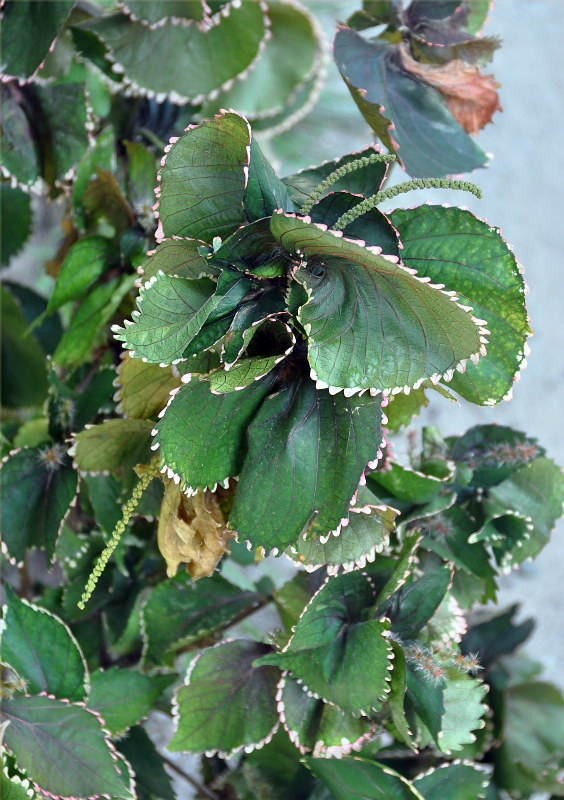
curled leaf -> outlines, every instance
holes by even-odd
[[[502,110],[496,89],[501,85],[492,76],[481,74],[478,66],[468,64],[460,59],[455,59],[445,64],[430,64],[418,62],[411,57],[407,45],[401,44],[398,49],[399,62],[404,70],[421,81],[437,89],[445,99],[451,112],[456,120],[467,133],[475,134],[492,120],[495,110]]]
[[[189,497],[171,480],[165,479],[166,487],[161,510],[158,531],[158,547],[167,565],[167,576],[172,577],[176,574],[179,564],[186,563],[186,569],[194,579],[210,575],[223,554],[228,551],[228,541],[233,535],[226,526],[220,503],[227,492],[219,488],[215,493],[208,490],[200,491]]]

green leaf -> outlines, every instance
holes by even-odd
[[[423,473],[417,470],[408,469],[392,461],[388,469],[372,473],[370,477],[370,484],[378,494],[380,486],[386,490],[386,494],[392,495],[401,501],[413,504],[422,504],[430,502],[444,486],[447,481]],[[452,479],[452,472],[448,477]],[[380,490],[381,495],[385,493]]]
[[[54,286],[48,305],[48,311],[52,312],[67,302],[74,300],[83,295],[94,282],[99,277],[107,270],[115,256],[113,244],[110,240],[100,236],[86,236],[72,246],[64,260]]]
[[[270,37],[266,40],[258,63],[245,77],[244,81],[238,80],[234,85],[205,107],[202,113],[206,117],[222,108],[234,108],[251,120],[263,120],[267,124],[272,117],[284,112],[290,117],[289,107],[306,79],[319,71],[322,45],[316,19],[307,8],[276,0],[270,0],[267,13],[270,25]]]
[[[411,568],[416,556],[417,549],[422,538],[418,530],[409,533],[403,537],[401,549],[395,558],[389,558],[388,562],[392,567],[381,569],[386,562],[383,558],[377,559],[368,572],[377,581],[377,605],[389,598],[397,590],[403,586],[411,572]]]
[[[127,321],[124,328],[114,326],[115,338],[125,342],[134,357],[145,359],[150,362],[168,364],[187,355],[191,355],[214,344],[226,333],[231,322],[231,316],[243,298],[253,286],[252,280],[233,270],[222,272],[216,285],[209,277],[192,280],[160,274],[150,280],[140,292],[137,302],[139,310],[133,313],[133,322]]]
[[[108,57],[124,75],[125,82],[148,94],[153,93],[173,96],[176,102],[200,104],[205,96],[219,89],[253,64],[260,52],[261,45],[266,35],[266,16],[261,5],[251,0],[243,0],[236,4],[229,3],[229,13],[218,15],[211,26],[198,26],[193,22],[187,25],[166,24],[153,28],[120,14],[102,17],[83,24],[83,29],[93,31],[109,49]],[[166,54],[174,53],[167,70],[162,70],[162,56]]]
[[[125,787],[113,757],[112,746],[101,726],[99,718],[92,712],[80,705],[76,705],[45,696],[19,696],[3,703],[2,716],[10,722],[3,735],[7,748],[16,756],[18,765],[25,771],[42,792],[65,798],[74,797],[85,798],[104,794],[126,799],[134,797],[133,791]]]
[[[263,154],[254,137],[251,142],[248,182],[246,188],[244,202],[246,214],[251,222],[271,215],[275,209],[280,209],[290,212],[295,210],[294,204],[290,198],[286,186],[276,175],[272,167]],[[247,84],[244,90],[248,90]]]
[[[139,143],[126,141],[125,146],[127,158],[127,180],[131,202],[136,213],[147,225],[151,224],[154,218],[152,207],[154,203],[154,189],[157,179],[157,170],[155,157],[151,151]]]
[[[171,784],[171,779],[164,768],[161,756],[141,725],[135,726],[129,730],[125,736],[119,739],[119,749],[131,764],[135,773],[137,795],[142,800],[150,800],[154,796],[166,800],[177,800]]]
[[[82,472],[100,472],[109,471],[124,475],[136,464],[149,462],[151,457],[150,440],[152,425],[151,420],[131,419],[109,419],[98,425],[90,426],[76,436],[72,451],[75,466]]]
[[[468,763],[446,763],[434,768],[413,780],[414,787],[428,800],[443,800],[447,797],[451,800],[483,800],[489,781],[488,773],[482,765]]]
[[[91,675],[91,687],[87,706],[92,710],[98,712],[103,719],[105,727],[114,735],[123,733],[126,729],[140,721],[152,709],[163,690],[174,679],[174,675],[148,676],[134,670],[123,669],[113,667],[106,671],[98,670]]]
[[[72,189],[72,208],[74,222],[79,229],[85,230],[87,226],[87,217],[84,202],[84,196],[85,190],[91,180],[96,177],[96,167],[115,173],[116,167],[115,144],[115,135],[112,127],[106,126],[96,137],[94,146],[84,152],[76,167],[76,174]]]
[[[503,738],[496,766],[503,783],[510,791],[522,786],[524,782],[520,773],[522,768],[533,771],[533,775],[528,775],[528,781],[533,789],[537,786],[542,787],[542,782],[552,779],[552,786],[547,786],[547,791],[561,792],[561,782],[556,777],[554,769],[564,755],[562,743],[564,742],[564,699],[560,691],[550,684],[542,682],[530,682],[518,684],[507,689],[504,694],[504,707]]]
[[[397,210],[391,213],[391,220],[398,230],[403,244],[402,258],[407,267],[416,269],[419,275],[428,277],[433,283],[439,281],[456,292],[462,303],[472,307],[474,316],[484,320],[487,328],[491,333],[487,347],[487,355],[476,364],[468,364],[465,374],[455,374],[450,387],[467,400],[482,405],[492,405],[509,396],[516,376],[525,365],[526,340],[530,333],[524,299],[526,290],[521,267],[498,229],[491,227],[468,211],[440,206],[425,205],[416,209]]]
[[[0,290],[1,310],[1,389],[2,405],[13,408],[40,405],[45,400],[48,387],[45,364],[45,355],[37,339],[28,333],[28,324],[18,304],[6,287],[2,286]]]
[[[120,304],[124,296],[131,288],[133,284],[132,276],[127,276],[122,279],[116,277],[94,288],[82,302],[74,314],[69,327],[63,335],[53,355],[54,362],[60,365],[68,365],[80,363],[88,359],[97,336],[105,332],[105,325],[110,320]]]
[[[511,654],[515,650],[530,636],[534,628],[533,620],[526,620],[517,625],[512,622],[519,608],[516,603],[506,611],[496,615],[485,621],[471,627],[463,640],[463,647],[464,653],[479,653],[480,663],[486,668],[490,667],[500,657]]]
[[[0,490],[3,500],[1,528],[5,546],[12,558],[22,562],[27,547],[37,547],[45,549],[47,558],[51,560],[62,524],[76,495],[78,476],[72,468],[64,447],[55,445],[44,450],[28,448],[13,452],[2,464],[0,471]]]
[[[402,70],[396,60],[396,46],[379,39],[369,41],[345,26],[340,26],[334,41],[334,56],[338,67],[362,113],[389,150],[399,149],[399,156],[409,174],[415,177],[433,177],[470,171],[485,164],[486,156],[453,117],[445,101],[437,90],[419,82]],[[390,133],[393,122],[393,139]],[[382,113],[385,108],[386,118]]]
[[[448,754],[461,749],[466,744],[473,743],[476,737],[473,731],[484,727],[485,722],[482,718],[488,709],[482,702],[487,692],[487,688],[480,680],[460,673],[457,677],[448,676],[444,688],[443,698],[444,706],[444,714],[441,721],[441,730],[438,735],[438,745],[441,751]]]
[[[2,266],[7,266],[11,258],[21,250],[31,233],[33,217],[31,206],[31,195],[18,187],[12,187],[6,182],[1,182],[1,196],[2,216],[0,221],[1,231],[1,260]]]
[[[178,391],[155,427],[154,442],[160,449],[162,467],[166,466],[170,477],[177,476],[183,487],[194,489],[205,489],[239,474],[246,451],[245,445],[247,428],[265,397],[273,388],[274,378],[269,375],[240,391],[221,395],[213,394],[208,381],[192,381]]]
[[[309,603],[312,593],[309,584],[307,575],[302,571],[298,571],[292,579],[283,584],[283,586],[273,591],[274,600],[282,621],[287,632],[291,632],[298,620],[305,606]]]
[[[64,179],[68,172],[83,155],[89,144],[87,125],[87,109],[84,83],[67,83],[30,87],[31,94],[29,101],[33,107],[32,136],[37,136],[38,128],[44,131],[40,139],[42,172],[44,178],[49,185]]]
[[[538,456],[543,456],[545,452],[535,439],[511,428],[495,424],[478,425],[471,428],[451,443],[451,457],[458,462],[463,462],[471,468],[473,473],[470,486],[492,487],[508,478],[515,472],[529,463]]]
[[[47,693],[72,702],[84,699],[88,688],[88,675],[85,661],[75,638],[63,621],[48,611],[19,598],[7,583],[5,589],[6,593],[7,611],[3,618],[3,627],[1,641],[3,662],[10,665],[27,684],[27,691],[32,694]]]
[[[246,173],[249,163],[251,135],[248,123],[243,117],[231,112],[202,123],[190,129],[172,145],[160,173],[161,180],[158,213],[164,236],[186,236],[203,240],[211,243],[214,237],[225,237],[233,233],[235,229],[246,221],[243,205],[246,182]]]
[[[308,356],[313,376],[325,386],[354,389],[367,388],[390,391],[419,386],[426,378],[450,377],[470,357],[476,358],[482,347],[480,329],[471,316],[441,290],[421,281],[399,264],[360,244],[299,218],[275,213],[271,223],[273,235],[285,248],[296,254],[300,251],[305,259],[296,269],[293,276],[308,291],[308,301],[297,314],[308,335]],[[337,305],[340,311],[339,316],[332,313]]]
[[[134,796],[131,790],[125,788],[113,757],[112,747],[101,726],[98,717],[86,708],[49,697],[27,697],[21,695],[3,703],[2,716],[10,722],[4,734],[4,742],[17,759],[18,764],[43,792],[62,797],[87,797],[111,793],[114,797],[129,798]]]
[[[429,403],[424,389],[421,386],[419,389],[411,391],[409,395],[402,393],[390,396],[388,405],[385,412],[388,419],[387,427],[395,433],[403,426],[409,425],[413,417],[418,415],[421,409],[427,407]]]
[[[206,277],[213,278],[219,274],[219,269],[200,255],[199,248],[206,245],[202,240],[175,238],[162,240],[157,247],[142,264],[139,270],[143,277],[143,281],[147,282],[161,271],[167,275],[195,280]]]
[[[393,669],[390,684],[390,691],[387,700],[388,707],[390,712],[395,732],[395,738],[397,738],[409,747],[414,749],[412,738],[412,733],[409,727],[406,717],[404,707],[407,685],[407,669],[404,651],[400,644],[393,640],[390,641],[393,652]]]
[[[212,752],[228,755],[244,747],[248,752],[269,741],[278,724],[275,696],[279,673],[277,669],[269,666],[253,667],[253,662],[270,651],[270,647],[261,643],[243,640],[235,640],[221,643],[204,651],[195,658],[189,668],[185,685],[178,689],[175,696],[175,712],[176,732],[168,748],[173,751]]]
[[[112,474],[87,474],[83,478],[87,488],[88,499],[93,509],[97,524],[107,535],[111,536],[117,524],[122,517],[122,503],[121,499],[123,487]],[[81,485],[81,494],[84,490],[84,484]]]
[[[95,176],[85,186],[82,198],[83,204],[87,217],[91,223],[100,220],[107,221],[113,228],[117,236],[121,238],[134,223],[134,215],[114,174],[109,169],[102,169],[96,164],[95,169]]]
[[[410,722],[414,712],[424,725],[438,746],[438,737],[441,730],[441,718],[444,713],[443,686],[433,683],[426,677],[408,664],[406,677],[407,681],[406,698],[406,711]],[[409,725],[413,729],[414,725]]]
[[[367,576],[359,572],[351,572],[328,580],[314,596],[297,623],[293,637],[283,652],[267,657],[262,663],[274,663],[291,672],[294,678],[299,680],[303,687],[330,704],[334,704],[344,711],[356,715],[369,714],[371,709],[378,710],[389,690],[392,651],[387,640],[387,625],[378,619],[366,619],[364,612],[374,604],[373,589]]]
[[[274,548],[281,550],[296,542],[301,534],[327,536],[330,531],[337,531],[349,515],[349,504],[367,464],[377,458],[381,437],[381,410],[379,402],[369,396],[347,398],[342,394],[334,395],[316,389],[312,381],[299,377],[265,401],[256,413],[248,431],[248,455],[243,466],[229,523],[238,533],[240,539],[248,539],[255,546],[262,546],[268,551]],[[271,497],[277,497],[276,505],[271,503]]]
[[[185,647],[229,623],[241,612],[251,608],[258,603],[259,597],[253,592],[241,590],[216,574],[204,580],[194,581],[186,571],[172,578],[162,581],[150,594],[143,606],[141,611],[144,636],[143,662],[147,666],[173,666],[176,650]]]
[[[406,584],[397,594],[397,613],[394,608],[396,598],[392,596],[391,629],[402,641],[413,639],[434,614],[443,599],[452,579],[452,569],[449,564],[444,566],[420,578]]]
[[[10,293],[20,308],[27,324],[32,327],[33,335],[37,340],[46,354],[51,355],[62,335],[62,326],[58,313],[44,319],[45,312],[47,307],[47,302],[43,296],[30,287],[4,280],[3,285]],[[26,338],[29,332],[25,331]],[[36,319],[41,316],[41,320]]]
[[[340,158],[325,162],[317,167],[311,167],[284,178],[283,181],[289,189],[292,200],[299,206],[303,205],[310,197],[314,190],[332,173],[362,158],[380,153],[380,149],[372,145],[356,153],[348,154]],[[368,197],[379,192],[388,170],[388,163],[380,161],[368,164],[345,174],[323,192],[320,197],[324,197],[331,193],[346,192],[356,196]]]
[[[9,0],[3,5],[2,26],[2,54],[0,64],[0,71],[5,75],[30,78],[48,54],[51,44],[62,28],[74,3],[74,0],[52,0],[48,3],[29,1],[24,4],[15,0]]]
[[[378,246],[385,255],[400,256],[398,233],[387,218],[379,209],[373,208],[345,226],[342,230],[347,237],[364,241],[367,246]],[[365,199],[361,196],[341,191],[336,191],[321,199],[315,204],[309,213],[312,222],[325,224],[328,228],[332,228],[341,216],[361,203]]]
[[[284,310],[284,299],[276,287],[273,291],[266,291],[254,299],[242,304],[234,315],[229,329],[222,343],[222,361],[225,367],[230,369],[239,359],[252,342],[253,338],[257,335],[257,340],[266,344],[269,351],[280,352],[288,349],[294,337],[287,324],[274,316]]]
[[[184,19],[196,20],[201,21],[204,15],[204,8],[202,0],[167,0],[163,4],[163,0],[158,0],[151,2],[147,0],[118,0],[118,5],[130,16],[136,20],[142,20],[146,22],[151,26],[163,19],[172,17]]]
[[[10,776],[8,772],[8,768],[4,767],[0,776],[0,796],[5,800],[33,800],[36,796],[35,792],[28,779],[22,778],[16,775]]]
[[[181,379],[173,375],[170,367],[161,367],[155,364],[146,363],[138,359],[130,358],[126,353],[117,369],[118,390],[115,397],[119,400],[118,408],[126,418],[142,419],[154,418],[165,406],[169,399],[170,392],[181,385]]]
[[[513,561],[520,564],[527,558],[533,558],[539,553],[548,541],[557,519],[561,516],[564,499],[564,476],[561,469],[551,460],[546,458],[537,458],[530,464],[520,469],[508,479],[489,490],[489,499],[530,519],[533,524],[529,539],[513,554]]]
[[[370,761],[356,757],[352,757],[341,759],[316,759],[307,757],[305,762],[314,774],[323,781],[329,790],[334,800],[425,800],[413,785],[404,777],[389,767],[374,761]]]
[[[291,676],[287,675],[280,682],[277,698],[281,720],[291,740],[302,753],[313,752],[314,757],[340,757],[360,748],[363,741],[371,736],[374,730],[373,722],[364,717],[356,718],[309,695]]]
[[[20,184],[29,186],[35,182],[41,172],[41,161],[31,133],[27,117],[22,106],[17,102],[21,95],[16,80],[8,83],[3,82],[0,88],[2,113],[0,123],[1,127],[3,176],[12,175]]]
[[[267,375],[286,354],[284,353],[279,356],[257,357],[240,360],[231,367],[229,371],[222,369],[213,372],[209,377],[210,388],[212,392],[221,394],[242,389],[248,387],[252,382],[260,379]]]
[[[323,565],[327,566],[329,574],[337,573],[341,567],[346,571],[357,568],[361,568],[373,561],[389,542],[389,534],[394,529],[397,511],[389,506],[365,504],[359,507],[354,506],[349,509],[349,518],[347,526],[342,527],[338,536],[330,535],[325,542],[325,537],[301,535],[296,545],[291,545],[286,552],[295,563],[302,565],[310,572]]]

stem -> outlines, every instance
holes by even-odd
[[[385,200],[390,199],[400,194],[417,189],[439,188],[466,191],[474,194],[477,198],[482,198],[482,192],[476,185],[466,181],[446,179],[415,179],[393,186],[367,198],[339,218],[333,226],[333,230],[342,230],[356,219],[377,206]]]
[[[147,128],[143,127],[139,127],[136,131],[157,147],[159,151],[164,150],[165,145],[163,141],[156,136],[152,131]]]
[[[213,631],[213,641],[215,641],[221,633],[252,615],[274,601],[272,595],[259,600],[256,604],[242,610],[229,621]],[[199,640],[194,641],[177,651],[177,655],[187,652],[196,647],[201,646],[202,639],[206,639],[210,635],[206,635]]]
[[[205,785],[200,783],[178,766],[166,756],[160,754],[163,762],[187,781],[197,790],[200,795],[211,800],[220,800],[219,796]]]

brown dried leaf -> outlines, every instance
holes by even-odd
[[[437,89],[446,100],[450,110],[457,121],[467,133],[475,134],[492,120],[495,110],[502,110],[496,89],[501,85],[490,75],[482,75],[477,66],[468,64],[458,58],[442,65],[420,63],[412,58],[406,44],[402,43],[398,49],[400,65],[407,72],[423,82]]]
[[[186,563],[186,569],[194,579],[211,575],[223,554],[228,551],[228,541],[235,534],[228,529],[220,506],[229,490],[218,489],[214,492],[209,491],[199,492],[190,498],[171,480],[164,478],[165,492],[161,508],[158,530],[158,547],[167,565],[167,576],[173,577],[181,563]]]
[[[55,278],[58,276],[63,262],[73,244],[78,241],[79,235],[77,230],[74,225],[71,208],[68,206],[60,223],[63,233],[63,237],[60,242],[56,253],[53,258],[45,263],[45,269],[48,274]]]

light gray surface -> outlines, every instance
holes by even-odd
[[[564,118],[564,72],[559,68],[564,28],[564,2],[552,0],[498,0],[485,31],[501,35],[504,44],[495,56],[491,71],[501,83],[500,95],[503,109],[477,138],[482,148],[495,154],[489,168],[475,172],[471,178],[483,189],[483,200],[458,192],[414,193],[402,196],[402,205],[408,206],[423,199],[469,205],[470,210],[501,228],[523,266],[530,291],[527,301],[534,336],[529,340],[531,355],[519,382],[515,384],[513,400],[488,409],[462,402],[459,408],[440,398],[432,398],[432,405],[421,414],[420,423],[438,425],[444,434],[460,433],[473,424],[499,422],[533,434],[557,463],[564,466],[564,325],[564,273],[563,268],[564,236],[564,139],[562,134]],[[521,571],[502,578],[499,603],[522,602],[522,616],[534,616],[538,627],[528,646],[529,652],[546,665],[546,677],[564,688],[564,621],[562,588],[564,580],[564,524],[561,519],[549,545],[534,562],[525,565]]]

